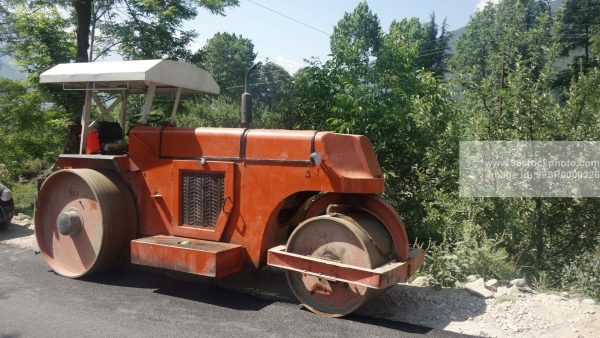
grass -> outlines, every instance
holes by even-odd
[[[22,213],[33,217],[33,212],[36,198],[37,194],[37,186],[36,182],[23,183],[25,184],[16,183],[12,185],[11,189],[13,193],[13,197],[15,204],[15,213]]]

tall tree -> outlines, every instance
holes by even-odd
[[[37,75],[42,71],[57,63],[73,60],[80,62],[92,61],[110,53],[119,53],[126,58],[157,58],[188,59],[192,56],[186,46],[196,34],[192,31],[182,30],[183,21],[195,18],[198,8],[205,8],[216,14],[223,14],[224,9],[238,4],[238,0],[191,0],[179,1],[157,0],[132,1],[118,0],[53,0],[49,1],[13,0],[1,2],[0,17],[0,34],[10,37],[0,43],[0,54],[19,51],[13,55],[20,64],[24,65],[30,74],[31,86],[37,85]],[[56,103],[63,105],[73,122],[65,152],[75,152],[79,130],[79,120],[83,99],[81,93],[69,93],[59,94],[55,92]],[[63,18],[65,12],[70,16]],[[51,21],[58,24],[47,24]]]
[[[546,2],[535,0],[503,0],[498,5],[486,6],[484,10],[476,13],[457,42],[456,51],[452,60],[452,69],[456,81],[460,86],[465,105],[473,114],[472,123],[477,124],[471,130],[476,131],[478,139],[508,139],[513,138],[530,140],[548,138],[544,128],[535,128],[544,124],[542,119],[535,120],[536,125],[529,125],[529,130],[522,130],[523,125],[516,123],[517,119],[539,114],[539,107],[525,107],[516,101],[512,105],[506,100],[510,88],[522,90],[525,95],[529,84],[515,81],[509,87],[510,77],[521,76],[521,72],[529,72],[524,78],[539,85],[539,95],[550,89],[545,87],[551,76],[551,66],[560,51],[555,28],[556,24],[550,12],[550,8]]]
[[[429,21],[422,27],[425,31],[425,41],[421,44],[420,53],[420,59],[424,68],[433,70],[441,75],[446,70],[446,66],[445,62],[449,55],[449,42],[450,36],[447,30],[447,24],[445,18],[439,26],[436,20],[435,13],[431,13]]]
[[[252,93],[254,97],[254,101],[257,105],[261,106],[266,110],[271,112],[280,111],[286,108],[286,103],[290,100],[293,93],[293,78],[283,67],[268,60],[266,60],[257,71],[253,79]]]
[[[532,0],[504,0],[496,5],[490,5],[474,15],[457,43],[456,52],[451,63],[466,131],[463,137],[467,140],[517,140],[521,141],[548,140],[587,140],[600,138],[596,128],[586,125],[598,119],[593,107],[595,100],[585,103],[585,98],[595,80],[587,79],[570,88],[566,109],[561,107],[553,89],[554,65],[561,52],[561,16],[553,17],[547,2]],[[519,264],[534,267],[527,272],[539,277],[541,270],[552,282],[561,277],[561,270],[566,261],[598,243],[594,234],[600,229],[600,223],[591,211],[600,207],[597,199],[575,199],[511,198],[513,199],[472,200],[469,207],[470,221],[480,225],[488,234],[507,234],[507,249]]]
[[[429,69],[424,69],[420,53],[427,40],[428,29],[415,18],[392,22],[387,33],[380,30],[378,17],[370,12],[364,1],[351,13],[346,13],[335,28],[331,39],[332,59],[324,63],[313,60],[310,66],[299,71],[295,76],[297,98],[293,101],[296,127],[329,130],[367,135],[372,141],[386,179],[386,196],[400,212],[412,238],[439,233],[439,229],[424,230],[423,221],[436,190],[451,189],[453,178],[449,166],[457,147],[456,136],[451,126],[454,120],[453,111],[446,96],[448,89],[443,80]]]
[[[243,91],[244,79],[245,73],[252,65],[256,57],[253,43],[248,39],[240,35],[232,34],[226,33],[217,33],[207,41],[205,45],[193,55],[192,62],[208,71],[215,79],[221,88],[221,93],[233,100],[237,101]]]
[[[381,29],[379,19],[377,15],[373,14],[365,1],[363,1],[350,13],[345,13],[343,17],[334,28],[330,41],[331,52],[335,60],[347,67],[352,68],[367,65],[372,57],[376,57],[381,46]]]
[[[591,0],[566,0],[563,6],[564,10],[563,17],[564,21],[563,28],[561,32],[561,40],[567,53],[574,52],[582,54],[575,59],[581,59],[582,67],[584,72],[598,63],[592,58],[592,38],[597,27],[600,23],[597,18],[600,18],[600,5],[597,1]]]

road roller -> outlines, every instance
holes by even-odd
[[[41,84],[58,84],[69,90],[79,90],[85,93],[78,154],[61,154],[55,164],[55,171],[41,184],[35,207],[35,233],[42,257],[56,274],[70,278],[78,278],[109,269],[124,262],[204,276],[220,278],[248,269],[258,269],[267,265],[284,270],[291,291],[302,305],[316,314],[332,317],[348,315],[395,284],[405,282],[423,262],[423,251],[410,247],[402,220],[393,207],[380,197],[384,190],[384,179],[371,143],[366,136],[311,130],[268,130],[251,128],[251,103],[248,92],[242,95],[242,123],[240,128],[177,127],[175,120],[181,95],[219,94],[219,86],[208,72],[191,64],[168,60],[140,60],[134,61],[59,64],[41,74]],[[169,95],[173,106],[152,106],[156,95]],[[141,94],[142,103],[128,110],[128,97]]]

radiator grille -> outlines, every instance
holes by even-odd
[[[221,210],[224,199],[224,174],[212,174],[192,172],[182,172],[181,179],[181,215],[182,223],[186,225],[209,227],[215,227],[217,219]]]

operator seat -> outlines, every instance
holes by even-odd
[[[124,142],[123,131],[119,123],[118,122],[102,121],[97,121],[97,129],[100,146],[101,150],[101,154],[110,155],[119,155],[127,153],[128,149],[128,145]]]

